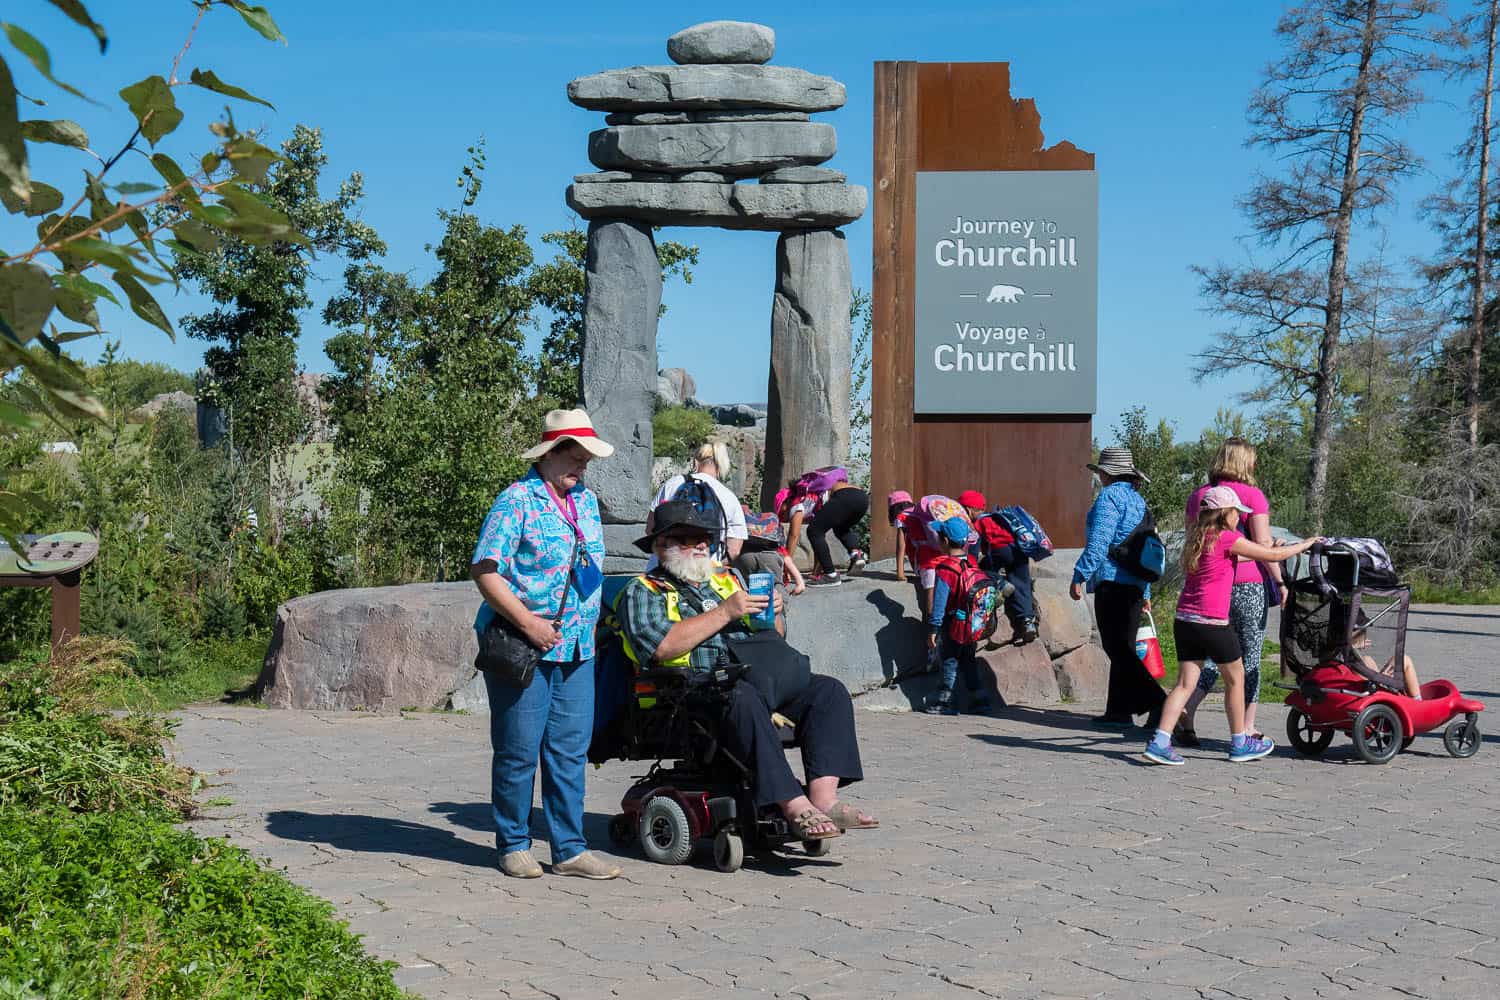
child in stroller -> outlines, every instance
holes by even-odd
[[[1477,716],[1484,704],[1465,697],[1448,679],[1420,683],[1404,645],[1411,589],[1399,581],[1382,546],[1371,539],[1334,539],[1309,549],[1306,566],[1295,565],[1287,577],[1288,597],[1281,621],[1282,666],[1297,678],[1297,689],[1286,697],[1288,739],[1304,756],[1319,757],[1328,749],[1336,732],[1349,733],[1360,756],[1369,763],[1387,764],[1419,734],[1444,725],[1444,746],[1453,757],[1471,757],[1481,745]]]

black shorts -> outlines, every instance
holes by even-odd
[[[1173,630],[1178,661],[1202,662],[1208,659],[1220,665],[1241,659],[1242,652],[1238,638],[1230,625],[1209,624],[1179,620],[1174,620]]]

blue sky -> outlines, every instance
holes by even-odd
[[[483,134],[490,165],[477,211],[487,223],[525,226],[539,255],[541,233],[581,224],[566,208],[562,194],[573,173],[589,171],[585,138],[603,117],[568,104],[564,88],[571,78],[608,68],[666,62],[665,38],[688,24],[720,17],[758,21],[777,30],[776,62],[833,76],[848,85],[848,105],[821,118],[838,126],[840,152],[829,164],[870,185],[874,61],[1010,61],[1014,96],[1036,98],[1049,144],[1065,138],[1097,154],[1101,194],[1100,387],[1096,435],[1104,439],[1124,408],[1139,403],[1194,436],[1245,381],[1192,382],[1191,355],[1206,345],[1215,321],[1204,313],[1190,265],[1246,258],[1245,224],[1235,207],[1262,157],[1244,148],[1244,107],[1264,65],[1276,55],[1273,27],[1282,5],[1272,0],[1054,0],[1044,3],[797,3],[634,5],[574,2],[565,6],[444,0],[415,4],[264,0],[290,41],[286,47],[265,42],[226,11],[215,11],[200,31],[184,65],[203,67],[276,103],[277,111],[237,104],[240,125],[265,125],[279,142],[299,122],[322,127],[330,160],[326,190],[351,171],[363,172],[366,191],[363,214],[391,246],[385,266],[425,277],[433,266],[423,247],[439,236],[436,209],[453,206],[465,147]],[[666,235],[702,246],[693,286],[669,285],[660,333],[660,364],[688,368],[707,402],[764,400],[775,234],[676,229]],[[113,91],[150,73],[165,73],[193,18],[187,0],[94,0],[89,7],[112,35],[107,57],[42,0],[11,0],[5,14],[49,44],[57,74],[109,104],[104,112],[53,91],[41,115],[80,120],[100,151],[116,148],[134,124]],[[1419,196],[1447,171],[1460,124],[1454,108],[1436,102],[1410,128],[1412,143],[1429,158],[1429,175],[1407,185],[1401,210],[1388,219],[1393,255],[1421,255],[1433,241],[1413,210]],[[194,369],[205,345],[182,337],[175,344],[126,313],[107,317],[128,356]],[[309,370],[328,370],[319,307],[338,287],[339,263],[329,262],[312,292],[319,305],[304,318],[300,359]],[[185,157],[206,148],[204,126],[223,102],[212,94],[179,95],[190,119],[164,147]],[[867,216],[847,229],[856,285],[870,287],[870,224]],[[51,179],[86,165],[61,149],[41,161]],[[173,317],[203,308],[203,302],[185,294],[163,302]],[[22,242],[12,223],[0,222],[0,246]],[[38,91],[28,68],[16,67],[22,90]],[[1368,235],[1354,246],[1356,257],[1376,242]]]

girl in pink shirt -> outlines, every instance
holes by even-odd
[[[1273,752],[1274,742],[1248,733],[1244,723],[1243,668],[1239,641],[1229,622],[1231,592],[1240,559],[1279,563],[1304,551],[1320,539],[1311,538],[1292,545],[1271,547],[1252,542],[1237,531],[1240,517],[1251,512],[1229,486],[1215,486],[1201,493],[1198,519],[1190,523],[1182,557],[1185,581],[1178,604],[1174,630],[1180,670],[1177,684],[1167,696],[1156,731],[1143,753],[1151,762],[1179,766],[1185,761],[1173,746],[1170,735],[1198,682],[1204,660],[1211,659],[1218,664],[1225,689],[1225,708],[1232,737],[1229,759],[1236,762],[1253,760]]]

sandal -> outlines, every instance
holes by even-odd
[[[827,815],[841,831],[876,829],[881,825],[878,820],[865,814],[857,807],[841,801],[835,801],[826,811]]]
[[[834,838],[842,835],[842,830],[825,814],[814,808],[808,808],[789,820],[795,836],[804,841],[817,841]],[[813,833],[818,826],[835,826],[834,832]]]

